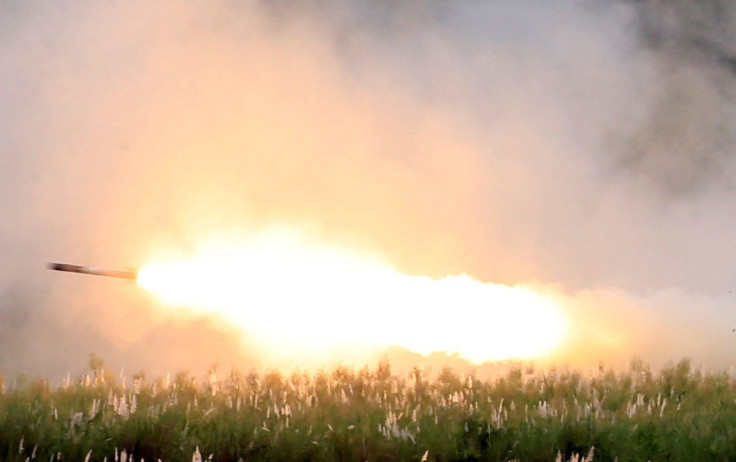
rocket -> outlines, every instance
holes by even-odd
[[[52,270],[69,272],[116,278],[123,279],[133,282],[137,282],[138,272],[134,270],[114,270],[97,268],[85,266],[61,263],[49,263],[48,268]]]

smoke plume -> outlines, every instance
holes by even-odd
[[[642,1],[482,2],[312,2],[219,1],[178,2],[0,2],[0,217],[0,372],[57,375],[80,369],[90,353],[127,368],[200,371],[216,363],[245,368],[261,366],[257,352],[242,348],[242,335],[216,319],[174,316],[136,286],[44,271],[46,260],[114,267],[141,266],[151,255],[186,251],[207,237],[247,235],[273,225],[296,227],[323,241],[363,249],[382,256],[405,273],[436,277],[464,273],[487,282],[534,285],[566,299],[574,329],[558,358],[573,364],[624,363],[636,355],[656,365],[685,356],[713,367],[727,366],[736,337],[732,334],[736,215],[736,9],[731,2]]]

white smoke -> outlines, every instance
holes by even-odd
[[[57,374],[79,366],[92,351],[114,363],[144,368],[200,368],[217,361],[249,366],[258,362],[241,356],[238,335],[211,321],[172,319],[133,286],[46,273],[45,260],[117,267],[141,265],[153,250],[188,248],[211,234],[248,232],[279,222],[302,228],[328,242],[347,241],[377,251],[406,273],[439,276],[464,272],[489,282],[547,284],[568,296],[583,338],[602,328],[626,347],[592,350],[597,359],[624,361],[635,354],[655,363],[690,355],[696,361],[723,366],[732,345],[733,277],[736,182],[734,151],[735,9],[729,2],[570,2],[397,2],[324,4],[320,2],[103,2],[7,2],[0,4],[0,146],[0,217],[0,371]]]

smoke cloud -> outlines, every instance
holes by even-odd
[[[567,302],[574,329],[559,358],[572,364],[624,363],[636,355],[656,365],[685,356],[712,367],[727,366],[733,346],[736,208],[736,8],[728,1],[569,1],[514,2],[235,2],[4,2],[0,4],[0,217],[0,372],[57,375],[80,369],[91,352],[113,364],[158,371],[185,369],[199,371],[216,363],[244,368],[261,366],[257,352],[242,348],[242,335],[216,319],[175,316],[133,285],[46,272],[43,264],[48,260],[114,267],[141,266],[152,255],[186,251],[207,237],[245,235],[273,225],[296,227],[321,240],[375,252],[407,274],[438,276],[463,273],[493,283],[530,284],[561,295]]]

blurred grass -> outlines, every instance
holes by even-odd
[[[729,374],[694,371],[687,359],[656,373],[635,360],[626,372],[602,369],[590,377],[564,369],[537,371],[523,366],[490,381],[445,370],[432,379],[418,369],[407,375],[395,375],[386,362],[373,369],[354,370],[341,367],[315,374],[245,373],[233,371],[223,377],[210,372],[208,380],[199,381],[185,372],[170,380],[161,377],[149,382],[141,372],[131,382],[114,377],[96,357],[89,373],[56,388],[41,380],[17,379],[0,394],[0,459],[7,461],[44,460],[115,460],[178,461],[212,457],[215,461],[325,461],[348,460],[391,461],[450,460],[527,461],[581,460],[594,448],[594,460],[675,460],[736,460],[736,384]]]

